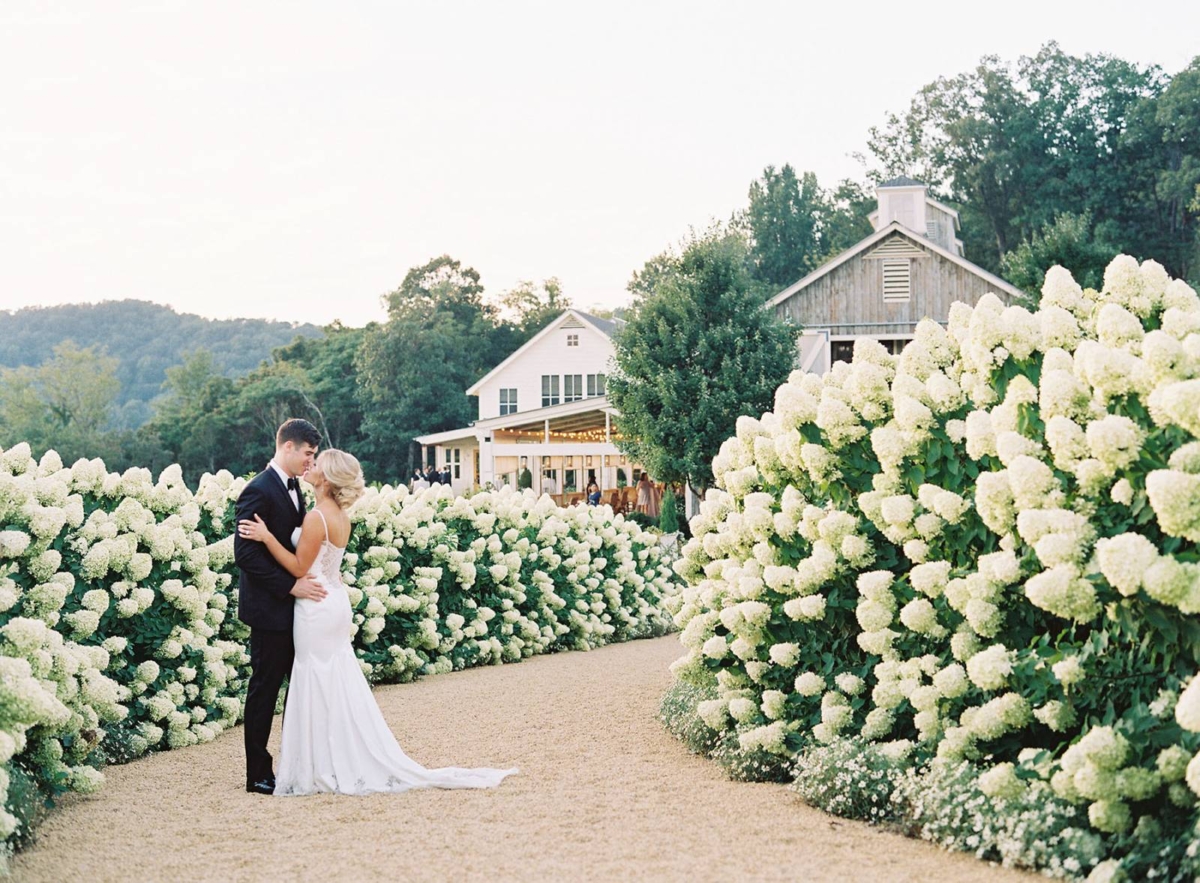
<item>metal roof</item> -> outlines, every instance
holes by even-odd
[[[577,309],[573,311],[583,318],[603,333],[612,338],[624,323],[623,321],[615,319],[605,319],[597,317]]]

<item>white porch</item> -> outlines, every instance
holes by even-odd
[[[582,498],[590,481],[600,486],[603,502],[609,502],[613,491],[623,486],[632,488],[641,470],[619,451],[614,440],[619,436],[613,419],[619,416],[604,397],[598,397],[481,420],[468,427],[419,437],[423,460],[432,446],[437,466],[450,465],[453,489],[460,492],[491,483],[517,486],[521,471],[529,469],[535,491],[552,493],[565,506]]]

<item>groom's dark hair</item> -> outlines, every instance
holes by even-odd
[[[277,429],[276,440],[276,446],[280,447],[289,441],[298,444],[306,443],[314,447],[319,447],[321,439],[320,433],[314,425],[305,419],[294,418],[286,421]]]

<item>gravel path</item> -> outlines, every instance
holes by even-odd
[[[426,678],[418,683],[379,688],[375,694],[406,752],[428,766],[517,765],[522,771],[493,791],[416,791],[401,795],[275,799],[243,792],[241,730],[202,746],[158,754],[108,771],[106,786],[97,796],[69,798],[42,826],[38,843],[12,861],[16,881],[104,881],[215,880],[262,881],[621,880],[956,881],[1031,880],[934,846],[813,811],[782,786],[730,782],[712,762],[689,754],[656,720],[658,701],[671,680],[666,666],[680,654],[677,636],[666,637]]]

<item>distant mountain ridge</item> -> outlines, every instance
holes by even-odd
[[[167,368],[181,364],[188,353],[200,349],[210,350],[218,369],[231,378],[250,372],[270,356],[272,349],[288,344],[298,337],[323,337],[325,332],[316,325],[257,319],[215,320],[176,311],[168,306],[132,299],[91,304],[74,304],[0,311],[0,367],[37,366],[52,356],[53,347],[68,339],[83,348],[97,346],[119,360],[117,375],[121,383],[116,425],[134,429],[151,417],[150,402],[160,394]]]

